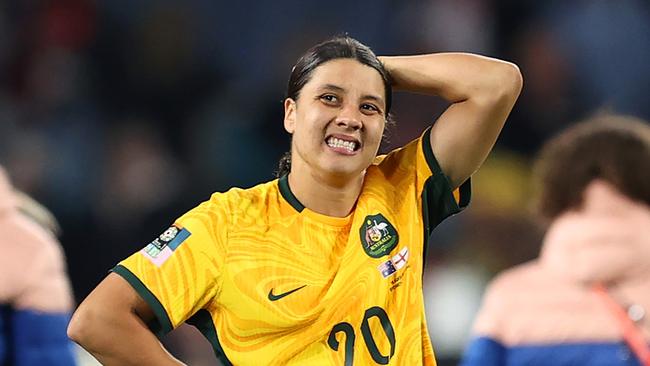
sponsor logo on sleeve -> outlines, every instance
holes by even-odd
[[[173,253],[191,234],[187,229],[174,225],[169,228],[158,237],[151,242],[144,248],[140,252],[154,264],[159,267],[170,258]]]

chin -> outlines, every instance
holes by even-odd
[[[332,178],[344,180],[353,179],[363,174],[372,161],[367,161],[361,156],[348,156],[344,157],[324,157],[314,162],[319,167],[318,169],[324,176],[328,176]]]
[[[338,178],[352,178],[362,173],[365,169],[359,167],[345,166],[341,166],[341,163],[336,165],[332,165],[323,167],[323,172],[328,175]]]

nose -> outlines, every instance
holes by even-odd
[[[355,131],[361,129],[363,125],[361,119],[361,113],[356,106],[346,105],[341,110],[339,114],[336,119],[337,126],[347,128]]]

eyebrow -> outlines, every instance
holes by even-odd
[[[318,88],[318,90],[329,90],[344,93],[346,92],[346,89],[337,85],[333,84],[326,84]],[[365,94],[367,95],[362,95],[362,99],[367,100],[373,100],[377,102],[382,102],[383,104],[383,98],[380,97],[375,95],[369,94]]]

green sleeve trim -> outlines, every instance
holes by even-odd
[[[228,359],[219,341],[216,329],[210,313],[206,309],[201,309],[185,322],[197,328],[211,344],[215,353],[216,357],[220,360],[222,365],[227,366],[232,366],[232,363]]]
[[[422,139],[423,152],[427,163],[433,174],[425,183],[422,192],[422,212],[424,223],[424,228],[423,237],[424,248],[423,252],[425,263],[428,250],[429,239],[433,231],[444,219],[461,211],[468,206],[471,200],[471,178],[467,179],[459,188],[460,199],[457,203],[448,179],[442,170],[434,155],[430,142],[431,126],[424,133]]]
[[[433,153],[432,147],[430,142],[431,126],[425,130],[422,139],[422,145],[425,158],[427,164],[434,175],[438,173],[443,173]]]
[[[426,260],[428,255],[429,241],[430,235],[433,229],[430,224],[429,211],[429,207],[428,200],[429,202],[428,192],[426,187],[429,182],[429,179],[425,184],[425,188],[422,193],[422,205],[423,227],[423,254],[422,261],[423,272],[422,276],[424,276],[424,269],[426,266]]]
[[[457,202],[446,178],[442,175],[434,175],[425,182],[422,194],[423,215],[425,220],[425,227],[427,230],[426,234],[430,235],[434,228],[445,219],[450,216],[458,213],[468,206],[471,199],[471,179],[469,179],[459,187],[460,198],[459,202]]]
[[[288,175],[283,175],[285,176],[280,177],[278,181],[279,189],[282,196],[296,211],[301,212],[304,210],[304,206],[295,196],[292,192],[289,186],[288,179]]]
[[[432,176],[425,182],[422,194],[423,208],[424,218],[430,220],[429,225],[428,235],[430,235],[433,228],[446,218],[461,211],[469,205],[471,198],[471,178],[467,179],[459,188],[459,202],[454,198],[452,189],[448,179],[442,170],[433,152],[430,142],[431,126],[424,133],[422,139],[423,152],[427,163],[432,172]]]
[[[137,277],[128,269],[122,265],[118,265],[111,270],[113,272],[123,277],[147,303],[153,311],[158,321],[148,325],[151,331],[159,338],[170,332],[173,328],[172,324],[163,306],[153,293],[143,284],[141,280]]]
[[[469,206],[471,199],[471,178],[468,178],[459,188],[459,201],[457,205],[461,211],[462,210],[468,206]]]

